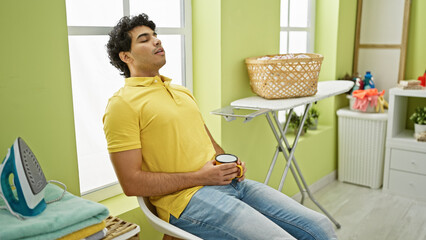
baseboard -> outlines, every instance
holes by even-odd
[[[337,174],[336,170],[325,176],[309,186],[310,192],[313,194],[317,191],[321,189],[331,183],[337,179]],[[302,194],[300,192],[291,197],[295,200],[300,202],[301,198],[302,198]]]

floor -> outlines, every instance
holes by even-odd
[[[314,193],[315,199],[341,224],[341,228],[336,230],[339,240],[426,240],[426,202],[419,201],[385,192],[380,189],[376,190],[343,182],[335,181],[325,187]],[[309,198],[305,197],[305,206],[318,211],[321,211]]]

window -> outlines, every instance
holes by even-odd
[[[170,77],[173,84],[183,85],[192,90],[192,51],[191,0],[89,0],[66,0],[70,61],[75,125],[80,186],[81,194],[92,200],[98,201],[122,193],[110,162],[103,130],[102,119],[108,99],[124,84],[123,77],[119,75],[119,71],[110,64],[105,47],[109,38],[108,34],[122,16],[129,16],[145,13],[156,23],[158,36],[167,52],[167,64],[160,70],[160,74]]]
[[[280,15],[280,54],[291,53],[312,53],[314,50],[315,5],[315,0],[281,0]],[[286,113],[285,111],[280,111],[278,115],[280,122],[284,122]],[[294,109],[297,115],[301,115],[304,111],[304,107],[299,107]]]
[[[313,52],[314,44],[314,34],[315,4],[315,0],[281,0],[280,30],[280,53],[300,53]]]

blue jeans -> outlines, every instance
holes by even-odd
[[[177,220],[174,216],[170,216],[170,223],[204,239],[239,239],[246,240],[250,239],[259,240],[265,239],[269,240],[278,239],[309,239],[322,240],[337,239],[332,225],[328,218],[321,214],[305,207],[282,193],[266,185],[247,179],[239,183],[234,179],[231,184],[223,186],[206,186],[200,189],[192,198],[186,208]]]

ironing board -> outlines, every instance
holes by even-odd
[[[264,183],[268,184],[269,179],[276,162],[279,152],[282,152],[286,161],[285,167],[278,190],[281,191],[286,177],[289,170],[291,171],[302,196],[301,203],[303,204],[305,191],[311,199],[339,229],[341,226],[315,199],[311,193],[298,165],[294,155],[302,130],[309,111],[313,103],[326,98],[344,93],[350,90],[353,86],[353,81],[347,81],[337,80],[335,81],[327,81],[319,82],[316,95],[307,97],[285,99],[269,100],[256,96],[239,99],[232,102],[229,106],[210,112],[213,114],[223,116],[227,121],[231,121],[237,118],[245,118],[244,123],[258,116],[265,115],[278,144]],[[289,110],[288,116],[291,116],[294,108],[300,106],[306,106],[302,117],[302,121],[291,146],[285,136],[291,119],[286,119],[286,123],[282,126],[278,119],[277,112],[283,110]],[[253,110],[253,112],[246,114],[236,114],[235,111],[239,109]],[[302,186],[298,178],[302,181],[303,187]]]

